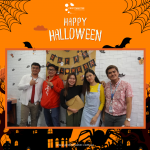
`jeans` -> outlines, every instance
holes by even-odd
[[[59,119],[59,110],[60,112],[59,107],[55,107],[57,108],[48,109],[44,108],[44,115],[47,126],[60,126]]]

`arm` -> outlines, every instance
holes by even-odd
[[[96,114],[92,119],[90,123],[93,124],[95,124],[97,120],[97,119],[101,112],[104,106],[105,102],[104,88],[102,85],[100,88],[100,99],[101,103]]]
[[[99,106],[99,110],[101,110],[102,111],[102,120],[104,121],[105,108],[106,106],[105,106],[105,92],[104,92],[104,87],[102,85],[100,89],[100,101],[101,101],[101,105]],[[103,110],[103,111],[102,110]]]
[[[61,106],[65,109],[69,108],[68,107],[65,102],[65,96],[62,94],[64,94],[64,90],[65,89],[61,90],[60,96],[60,100]]]
[[[30,82],[28,83],[26,83],[26,76],[23,76],[21,80],[18,85],[18,90],[25,90],[29,88],[30,86]]]
[[[126,118],[130,118],[131,114],[132,106],[132,97],[127,97],[126,100],[127,105],[126,114]],[[130,121],[125,120],[124,124],[126,127],[130,127]]]
[[[59,83],[58,86],[55,86],[54,84],[53,88],[55,92],[60,93],[63,88],[64,88],[63,81],[61,79],[57,81]]]
[[[133,97],[131,85],[128,83],[127,85],[126,94],[125,92],[126,96],[126,102],[127,106],[126,111],[126,118],[130,118],[131,114],[132,106],[132,97]],[[130,127],[130,121],[125,120],[124,125],[128,127]]]
[[[97,119],[101,112],[102,111],[98,109],[97,113],[96,114],[91,120],[90,124],[92,124],[92,125],[96,123]]]
[[[79,111],[77,109],[73,109],[69,107],[66,109],[73,112],[73,113],[77,113]]]
[[[39,102],[40,102],[42,97],[44,86],[43,87],[44,83],[44,80],[43,80],[41,92]]]
[[[105,102],[102,113],[102,119],[104,123],[105,114],[106,104]],[[104,97],[106,94],[106,86],[104,89]],[[106,98],[105,101],[106,103]]]
[[[63,108],[73,112],[73,113],[77,113],[79,111],[77,109],[73,109],[66,105],[65,100],[66,99],[64,95],[62,94],[64,94],[64,90],[62,90],[60,94],[60,99],[61,105]]]
[[[102,112],[102,119],[104,123],[105,114],[105,110],[106,106],[105,104]]]
[[[105,103],[105,99],[104,88],[102,85],[100,88],[100,99],[101,103],[99,107],[99,111],[100,109],[102,111]]]
[[[105,87],[106,83],[104,82],[106,81],[101,81],[101,83],[105,89]]]

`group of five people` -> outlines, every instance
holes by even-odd
[[[132,97],[133,97],[131,85],[127,82],[120,79],[119,76],[119,72],[117,67],[113,65],[108,66],[106,70],[106,74],[110,81],[106,85],[104,81],[100,82],[94,71],[90,69],[86,70],[83,78],[81,78],[83,81],[83,85],[76,85],[77,79],[76,74],[72,73],[69,74],[66,81],[65,88],[63,81],[59,77],[57,73],[58,67],[53,64],[48,65],[47,69],[48,75],[47,79],[45,81],[38,76],[41,66],[37,63],[32,63],[31,68],[31,74],[23,76],[18,86],[18,90],[23,90],[21,97],[21,119],[20,126],[26,126],[27,121],[29,112],[31,113],[31,126],[37,126],[37,113],[40,104],[44,109],[44,115],[47,126],[60,126],[59,115],[60,117],[60,105],[65,109],[70,111],[74,114],[68,115],[66,112],[66,126],[96,127],[100,126],[100,120],[102,120],[105,126],[125,126],[130,127],[130,119],[132,107]],[[83,93],[84,101],[84,108],[78,109],[74,109],[68,106],[67,106],[66,102],[78,95],[80,98]]]

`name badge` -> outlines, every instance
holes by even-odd
[[[112,107],[113,106],[109,106],[109,112],[112,113],[113,112]]]

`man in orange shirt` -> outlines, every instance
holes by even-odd
[[[43,83],[42,96],[41,101],[41,105],[44,109],[44,113],[45,119],[47,126],[60,126],[59,119],[59,115],[60,97],[60,93],[61,91],[64,87],[63,82],[59,77],[57,74],[58,68],[58,67],[52,64],[49,64],[47,68],[48,72],[48,76],[46,80]]]

